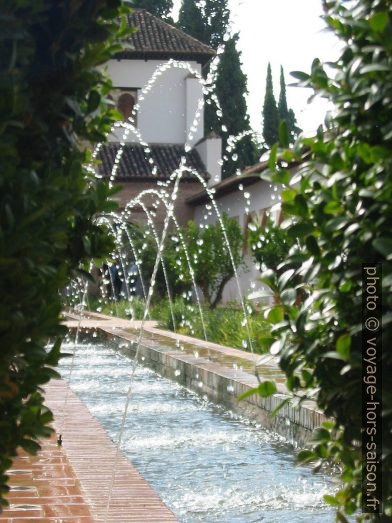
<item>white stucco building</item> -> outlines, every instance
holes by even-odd
[[[115,178],[124,187],[119,197],[122,206],[145,189],[157,186],[157,182],[165,182],[180,163],[182,156],[186,157],[188,165],[205,180],[214,183],[220,179],[221,138],[214,136],[204,137],[203,87],[200,80],[203,68],[215,55],[215,51],[209,47],[142,9],[134,9],[129,18],[129,25],[137,29],[127,42],[126,49],[107,63],[105,69],[110,76],[114,87],[111,97],[126,121],[132,122],[137,131],[129,130],[125,134],[123,128],[116,129],[109,138],[110,142],[99,151],[103,174],[107,177],[113,176],[116,160],[120,156]],[[176,209],[180,223],[184,224],[193,217],[191,208],[185,202],[188,197],[200,191],[201,185],[191,174],[186,174],[181,183]],[[149,144],[147,150],[141,143]]]

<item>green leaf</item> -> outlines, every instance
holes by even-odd
[[[380,11],[382,12],[378,12],[372,16],[369,20],[369,24],[372,29],[376,32],[383,32],[388,23],[389,19],[388,12],[384,11]]]
[[[335,507],[339,506],[339,503],[334,496],[328,495],[324,495],[323,498],[326,503],[330,505]]]
[[[273,355],[277,355],[280,351],[283,345],[281,338],[273,343],[270,349],[270,353]]]
[[[343,293],[349,293],[353,286],[352,281],[348,280],[343,282],[342,282],[339,287],[339,291]]]
[[[35,455],[41,448],[39,444],[33,440],[24,438],[19,443],[21,447],[29,453]]]
[[[386,259],[388,260],[392,258],[392,239],[384,237],[380,238],[378,238],[373,241],[373,247],[380,253],[385,256]]]
[[[287,148],[289,147],[289,139],[288,128],[287,124],[285,120],[280,121],[279,130],[279,141],[282,147]]]
[[[351,341],[351,337],[349,334],[345,334],[340,336],[337,340],[336,345],[336,350],[339,355],[346,361],[349,357],[350,353]]]
[[[308,208],[307,203],[303,195],[298,193],[295,197],[294,201],[294,205],[295,205],[298,212],[301,216],[306,216],[308,212]]]
[[[256,390],[257,390],[257,394],[261,396],[262,397],[269,397],[276,393],[278,391],[277,390],[275,382],[269,381],[265,381],[261,383],[260,384]]]
[[[100,94],[95,90],[92,90],[89,95],[88,104],[88,112],[90,113],[96,110],[100,104],[101,98]]]
[[[268,315],[267,320],[272,323],[274,324],[282,322],[284,318],[284,310],[282,306],[276,306],[271,309],[271,310]]]
[[[269,169],[273,172],[277,171],[276,170],[277,158],[278,147],[278,144],[275,144],[271,149],[268,162]]]
[[[297,460],[301,463],[307,463],[316,459],[316,457],[313,451],[309,450],[303,450],[298,453]]]
[[[300,71],[293,71],[289,74],[292,76],[297,79],[301,81],[307,81],[310,79],[310,75],[304,72]]]
[[[279,405],[272,411],[271,412],[271,416],[276,416],[284,407],[286,405],[290,402],[291,398],[288,397],[279,403]]]
[[[298,193],[295,189],[288,188],[290,189],[285,189],[281,194],[282,201],[288,203],[292,202]]]
[[[311,235],[306,238],[305,243],[307,248],[313,256],[319,256],[320,254],[320,249],[317,242],[316,238],[312,235]]]
[[[281,299],[282,303],[288,306],[292,306],[295,303],[297,296],[296,290],[292,288],[284,290],[281,294]],[[281,322],[284,319],[282,318]],[[275,322],[273,323],[277,323],[279,322]]]
[[[247,391],[239,396],[238,399],[240,401],[241,401],[250,397],[257,394],[258,390],[258,388],[252,388]]]
[[[362,75],[363,74],[374,72],[388,72],[390,71],[390,67],[386,65],[374,63],[375,64],[370,64],[362,67],[360,71]]]
[[[314,227],[310,224],[305,222],[301,223],[297,223],[293,225],[288,229],[288,233],[291,237],[296,238],[300,238],[308,235],[314,231]]]
[[[342,208],[340,203],[335,201],[329,201],[324,207],[324,212],[327,214],[333,214],[331,215],[337,214],[341,212]]]

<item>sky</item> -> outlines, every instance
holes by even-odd
[[[264,97],[267,65],[269,61],[272,67],[275,97],[279,99],[279,82],[280,64],[284,67],[287,85],[294,81],[290,76],[290,71],[301,70],[309,73],[313,59],[317,57],[322,61],[331,61],[338,57],[339,43],[331,33],[325,30],[325,24],[321,18],[322,11],[321,0],[229,0],[232,17],[232,29],[240,34],[239,46],[244,72],[247,76],[249,93],[247,98],[248,108],[253,129],[260,132],[262,124],[261,114]],[[307,135],[313,134],[322,122],[329,107],[325,101],[316,99],[312,104],[307,103],[312,91],[295,87],[287,87],[288,106],[294,109],[299,125]],[[174,14],[175,19],[182,0],[174,0],[175,9]]]

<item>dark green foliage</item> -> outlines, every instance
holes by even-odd
[[[268,63],[265,96],[263,108],[263,136],[266,143],[270,147],[279,141],[279,114],[273,90],[273,83],[272,78],[271,65]]]
[[[279,352],[281,365],[287,375],[289,387],[294,391],[303,390],[314,393],[319,407],[335,420],[317,431],[314,449],[301,454],[301,459],[321,463],[327,459],[342,466],[343,486],[337,495],[326,497],[327,501],[338,508],[338,521],[347,522],[345,515],[361,508],[362,464],[361,441],[366,428],[362,424],[361,400],[362,390],[362,264],[382,262],[383,333],[374,332],[376,347],[383,347],[383,352],[377,351],[376,364],[384,370],[382,422],[376,429],[382,432],[383,454],[376,457],[381,461],[384,492],[383,515],[368,517],[366,521],[392,521],[392,391],[390,377],[392,373],[391,331],[392,281],[392,202],[392,35],[391,2],[386,0],[345,2],[338,0],[325,2],[326,22],[342,41],[341,55],[334,65],[334,79],[330,79],[318,59],[314,60],[310,75],[300,72],[294,73],[303,86],[310,87],[334,104],[335,109],[325,133],[319,132],[315,139],[302,139],[295,150],[282,152],[286,161],[297,161],[308,155],[296,176],[297,186],[287,186],[282,193],[283,210],[294,219],[287,229],[289,235],[299,239],[299,247],[286,259],[286,264],[299,263],[299,270],[284,273],[279,277],[269,273],[266,280],[281,294],[284,319],[272,328],[275,338],[274,351]],[[277,152],[275,147],[271,155],[271,180],[281,182],[287,179],[287,171],[276,162]],[[305,288],[310,297],[299,308],[293,303],[298,287]]]
[[[288,114],[289,112],[287,103],[286,90],[286,86],[283,67],[281,65],[280,72],[280,93],[278,105],[278,109],[279,119],[288,122]]]
[[[297,124],[297,120],[294,112],[293,109],[289,109],[288,114],[288,118],[287,122],[289,137],[289,143],[294,143],[299,134],[303,131],[302,130]]]
[[[280,93],[278,105],[279,125],[283,121],[285,121],[287,126],[288,140],[288,144],[293,144],[301,130],[297,125],[295,114],[293,110],[288,108],[287,102],[286,91],[286,86],[283,67],[281,65],[280,74]]]
[[[287,137],[287,142],[289,145],[294,143],[301,130],[297,125],[295,114],[293,110],[288,108],[286,92],[286,86],[283,67],[280,68],[280,93],[278,105],[277,106],[273,91],[273,84],[270,64],[268,64],[266,84],[266,90],[263,111],[263,133],[265,141],[270,147],[281,140],[279,135],[281,123],[285,122]],[[284,146],[286,144],[280,143]]]
[[[182,0],[182,4],[180,10],[178,25],[183,31],[216,50],[223,44],[229,21],[230,13],[228,6],[228,0],[207,0],[200,2],[193,0]]]
[[[180,10],[178,23],[178,27],[184,31],[187,34],[202,42],[209,44],[209,38],[206,32],[206,26],[204,17],[200,5],[194,0],[183,0]]]
[[[205,133],[214,132],[223,137],[223,149],[225,150],[227,143],[227,139],[230,135],[235,136],[250,129],[249,119],[244,96],[247,92],[246,77],[241,69],[240,54],[236,47],[238,40],[238,35],[234,35],[226,41],[224,37],[227,31],[230,14],[227,0],[208,0],[203,4],[188,0],[183,0],[179,20],[179,27],[187,33],[215,49],[224,46],[217,71],[215,84],[212,95],[216,96],[221,107],[222,115],[218,114],[217,108],[214,102],[205,106]],[[227,158],[224,158],[223,171],[223,176],[230,176],[237,170],[253,164],[258,160],[258,154],[257,147],[250,136],[243,138]],[[209,69],[207,66],[203,72],[204,77],[208,76]],[[227,131],[222,131],[222,126],[226,127]]]
[[[224,37],[227,31],[230,14],[227,0],[207,0],[204,3],[191,0],[183,0],[180,12],[178,25],[183,31],[216,50],[224,43]],[[216,114],[217,110],[215,103],[205,105],[205,130],[206,134],[212,131],[216,131],[219,126],[219,119]],[[203,77],[207,78],[210,68],[208,64],[203,70]],[[211,95],[216,95],[216,90],[214,87]],[[220,127],[218,132],[220,135]]]
[[[205,39],[205,43],[217,51],[224,43],[224,38],[227,32],[229,23],[230,13],[228,6],[228,0],[206,0],[203,12]],[[206,134],[213,131],[221,136],[221,125],[225,116],[224,112],[221,120],[217,115],[217,109],[215,102],[205,105],[205,130]],[[215,83],[211,94],[217,96],[219,101],[219,96]],[[206,78],[210,68],[205,67],[204,75]],[[219,71],[217,74],[217,82],[219,79]]]
[[[132,0],[131,5],[136,8],[140,8],[146,10],[152,14],[160,18],[169,18],[171,14],[173,7],[173,0]]]
[[[223,150],[225,151],[228,141],[228,136],[236,136],[251,129],[249,119],[245,97],[244,97],[247,92],[247,79],[241,68],[240,53],[237,49],[236,45],[238,41],[238,33],[225,42],[224,52],[221,56],[217,71],[216,92],[222,111],[222,117],[215,116],[215,120],[213,130],[222,136]],[[241,139],[228,154],[224,153],[224,161],[222,169],[223,178],[232,175],[239,169],[255,164],[258,158],[257,148],[250,135]],[[222,130],[223,125],[227,130]]]
[[[58,374],[54,370],[60,356],[60,345],[64,330],[60,323],[62,304],[60,293],[83,262],[92,257],[102,256],[111,250],[111,244],[103,228],[94,224],[92,219],[97,212],[114,210],[114,204],[107,199],[112,194],[105,182],[96,180],[83,167],[90,157],[80,144],[103,140],[116,116],[107,110],[104,100],[112,84],[95,69],[120,49],[117,38],[126,35],[128,30],[118,28],[121,0],[78,2],[63,0],[45,0],[33,2],[3,0],[1,4],[0,135],[1,176],[0,181],[0,442],[0,503],[4,503],[7,478],[5,474],[19,446],[33,453],[39,448],[36,439],[50,435],[51,412],[43,405],[42,385]]]
[[[208,44],[214,49],[218,49],[219,46],[223,44],[225,35],[229,24],[230,12],[228,5],[228,0],[205,0],[204,13],[204,19],[206,24]]]

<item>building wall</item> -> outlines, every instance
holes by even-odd
[[[137,116],[137,126],[145,143],[169,143],[184,144],[191,124],[192,116],[196,113],[199,101],[203,96],[202,87],[198,82],[185,80],[190,76],[189,70],[180,68],[170,68],[161,74],[156,80],[151,90],[145,94],[144,100],[138,100],[140,107]],[[141,89],[145,87],[159,66],[167,62],[156,60],[127,60],[110,60],[105,68],[112,80],[114,87],[136,88],[140,98]],[[203,111],[202,112],[198,128],[193,134],[192,145],[203,137],[204,124]],[[192,61],[188,64],[197,73],[201,74],[201,65]],[[111,139],[119,140],[122,133],[118,131]],[[129,135],[129,141],[138,141],[135,136]]]
[[[262,180],[241,190],[237,190],[232,193],[216,199],[217,206],[221,212],[226,212],[230,217],[238,219],[244,235],[247,236],[247,226],[251,217],[256,215],[260,216],[261,212],[270,208],[277,203],[277,193],[271,188],[269,183]],[[252,292],[259,290],[265,290],[263,286],[260,282],[260,272],[255,266],[254,262],[248,249],[245,249],[245,268],[239,271],[239,282],[244,299]],[[195,206],[194,217],[196,223],[215,223],[217,220],[215,212],[212,210],[206,211],[205,205]],[[239,294],[236,280],[233,277],[226,286],[223,295],[223,303],[239,300]],[[250,194],[250,205],[247,204],[246,192]],[[249,214],[246,214],[245,207],[249,207]],[[272,213],[272,218],[276,218],[277,214]],[[255,284],[254,288],[251,284]]]

